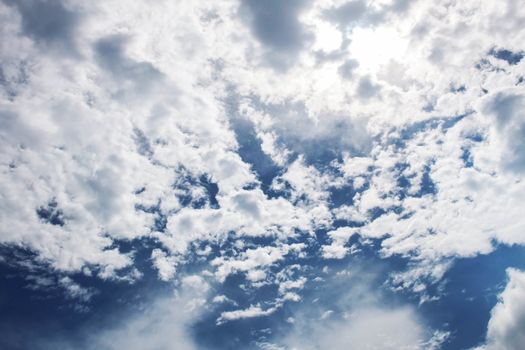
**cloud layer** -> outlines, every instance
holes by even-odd
[[[0,208],[0,243],[3,248],[31,252],[9,266],[38,266],[56,276],[48,280],[74,298],[89,300],[96,292],[78,282],[84,278],[131,284],[144,277],[145,268],[138,263],[142,255],[155,270],[160,283],[178,283],[187,274],[199,273],[210,297],[225,295],[209,322],[218,327],[242,320],[284,316],[290,305],[301,304],[322,266],[337,265],[367,254],[392,263],[393,270],[385,274],[382,288],[410,294],[417,303],[440,298],[447,272],[457,259],[468,259],[495,251],[499,245],[524,245],[525,96],[524,81],[525,8],[516,0],[480,4],[476,1],[274,1],[158,2],[153,6],[145,1],[90,3],[79,1],[0,1]],[[318,347],[345,348],[351,343],[374,348],[428,348],[430,339],[442,344],[439,326],[433,339],[420,326],[418,311],[405,305],[385,309],[383,300],[337,321],[328,321],[314,332]],[[488,326],[488,346],[514,347],[506,335],[517,327],[507,309],[521,295],[519,271],[509,269],[509,282]],[[147,322],[189,324],[202,315],[192,314],[180,321],[169,311],[166,318]],[[137,346],[126,334],[145,332],[139,319],[126,331],[114,331]],[[192,339],[183,326],[179,332],[192,348]],[[380,338],[369,330],[386,329]],[[158,347],[170,348],[160,335]],[[289,347],[300,347],[291,334]],[[335,336],[341,343],[327,345]]]

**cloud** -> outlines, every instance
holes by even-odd
[[[525,340],[525,304],[524,300],[525,290],[525,272],[511,268],[507,270],[508,281],[505,288],[499,296],[499,300],[492,310],[487,329],[487,344],[478,349],[495,350],[513,350],[521,349]]]
[[[24,85],[15,99],[2,101],[1,123],[2,127],[2,187],[2,243],[23,245],[39,253],[38,258],[59,270],[78,271],[88,264],[104,278],[115,278],[115,273],[133,263],[132,254],[119,252],[114,239],[132,239],[149,235],[156,227],[155,220],[159,215],[180,209],[180,204],[170,187],[176,180],[181,164],[198,178],[207,173],[220,183],[220,189],[227,192],[233,187],[240,187],[254,179],[248,168],[233,151],[235,143],[214,99],[206,101],[206,95],[188,88],[182,97],[173,81],[150,61],[136,54],[134,47],[140,40],[102,28],[114,28],[114,17],[105,17],[104,12],[116,4],[109,4],[98,11],[82,13],[81,28],[74,30],[72,22],[52,24],[53,33],[39,32],[41,37],[25,32],[30,40],[61,40],[59,35],[82,36],[82,47],[88,52],[92,49],[93,57],[62,59],[53,56],[46,47],[26,45],[27,39],[17,34],[20,29],[24,32],[23,24],[11,20],[2,34],[13,44],[24,48],[16,55],[3,47],[2,54],[8,62],[27,61],[32,68]],[[208,120],[206,129],[186,118],[168,118],[168,115],[199,115]],[[146,154],[137,144],[137,130],[141,130],[142,142],[150,145]],[[38,6],[54,6],[67,12],[61,3],[38,2]],[[16,8],[3,5],[1,14],[16,14]],[[160,214],[147,209],[159,205]],[[91,28],[92,20],[98,21],[98,26]],[[45,16],[46,20],[55,21],[54,16]],[[19,3],[28,11],[27,3]],[[184,86],[184,81],[179,79],[177,83]],[[201,102],[191,104],[192,98]],[[18,201],[22,195],[26,200]]]
[[[151,255],[152,260],[154,265],[158,271],[159,277],[162,280],[167,281],[173,278],[175,274],[177,262],[175,258],[167,256],[161,249],[153,249]]]
[[[252,305],[246,309],[222,312],[220,316],[216,322],[218,326],[226,322],[231,321],[242,319],[258,317],[267,316],[273,314],[277,309],[276,307],[272,307],[267,309],[263,309],[258,305]]]
[[[522,172],[525,168],[525,145],[524,141],[525,131],[525,114],[523,111],[525,107],[525,93],[520,88],[511,88],[498,91],[488,96],[484,102],[483,109],[484,113],[490,117],[494,118],[494,126],[492,135],[495,139],[494,141],[502,145],[502,149],[501,160],[503,167],[516,172]]]
[[[224,310],[223,320],[259,315],[275,316],[272,307],[302,300],[309,281],[321,276],[306,276],[308,268],[290,268],[313,261],[335,265],[356,252],[354,238],[383,258],[404,258],[408,268],[389,275],[390,287],[422,294],[431,293],[426,285],[439,282],[455,259],[490,253],[496,244],[524,244],[524,144],[523,43],[525,39],[523,6],[517,0],[480,5],[475,1],[449,2],[267,1],[159,3],[155,6],[141,1],[124,6],[118,0],[86,5],[73,1],[34,1],[5,1],[0,4],[0,94],[0,222],[0,244],[25,248],[36,253],[34,259],[58,274],[90,271],[103,280],[136,276],[136,251],[123,249],[124,244],[147,238],[156,245],[145,253],[163,281],[175,280],[187,264],[202,263],[219,283],[242,277],[244,292],[274,288],[271,303],[251,299],[236,310]],[[400,328],[417,328],[418,318],[410,307],[383,308],[380,301],[354,310],[359,317],[325,310],[326,329],[344,344],[351,341],[363,344],[362,329],[386,328],[385,338],[374,337],[376,348],[386,345]],[[399,338],[398,346],[420,346],[428,334],[417,331]],[[61,286],[81,299],[89,296],[66,278]],[[152,331],[153,314],[129,327]],[[327,342],[331,339],[319,333],[314,341]],[[159,346],[172,346],[160,339]]]
[[[218,266],[216,274],[217,278],[221,281],[224,281],[227,276],[238,271],[245,271],[249,272],[259,268],[264,268],[284,258],[284,257],[288,252],[289,248],[287,246],[279,247],[261,247],[254,249],[249,249],[242,253],[239,257],[232,259],[216,258],[210,263],[213,265]]]
[[[296,339],[290,340],[290,349],[307,349],[328,348],[336,350],[348,349],[350,347],[377,349],[421,349],[423,340],[421,329],[411,310],[402,308],[389,311],[371,308],[356,311],[346,320],[339,322],[328,322],[315,328],[314,334],[305,339]]]
[[[357,233],[357,228],[342,227],[328,232],[327,231],[327,236],[329,236],[332,242],[330,245],[323,246],[323,257],[329,259],[341,259],[349,253],[349,248],[345,247],[345,245],[349,240],[353,236]]]

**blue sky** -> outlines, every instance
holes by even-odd
[[[9,350],[96,349],[216,350],[413,349],[513,350],[525,343],[525,143],[525,10],[518,1],[295,0],[157,1],[0,0],[0,348]]]

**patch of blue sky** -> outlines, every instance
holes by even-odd
[[[330,203],[329,203],[332,208],[336,208],[342,205],[353,205],[353,199],[357,192],[351,184],[348,184],[341,187],[332,189],[330,192]]]
[[[498,59],[506,61],[507,63],[511,65],[515,65],[519,63],[523,58],[525,54],[522,51],[516,52],[503,48],[498,49],[494,48],[492,48],[488,54]]]
[[[147,239],[117,242],[114,246],[123,252],[134,252],[134,267],[143,275],[133,282],[122,280],[105,280],[98,277],[80,272],[68,273],[53,272],[44,264],[36,260],[34,254],[23,249],[7,246],[2,247],[2,255],[8,263],[0,263],[0,335],[0,349],[24,349],[47,350],[53,348],[87,348],[91,333],[117,326],[131,313],[139,313],[160,295],[168,295],[173,289],[172,285],[159,280],[150,260],[151,250],[155,243]],[[93,294],[88,300],[82,300],[68,292],[60,283],[64,277]],[[97,267],[92,265],[91,269],[95,272]]]
[[[239,107],[238,97],[232,92],[224,101],[227,113],[231,119],[231,125],[239,145],[237,152],[243,161],[251,166],[261,184],[261,188],[266,195],[273,196],[280,195],[270,188],[272,181],[283,169],[275,164],[275,163],[268,154],[264,153],[261,146],[262,142],[257,136],[253,123],[246,119],[240,118],[238,109]]]
[[[269,185],[282,169],[274,163],[272,159],[267,154],[262,151],[261,142],[257,136],[253,126],[250,121],[241,119],[239,119],[234,122],[233,126],[239,145],[238,153],[242,160],[250,165],[257,175],[262,185],[262,190],[267,190]]]
[[[174,187],[177,191],[177,196],[182,207],[187,207],[189,206],[195,209],[199,209],[202,208],[208,204],[212,208],[218,208],[219,205],[216,196],[219,190],[217,183],[213,182],[206,174],[201,175],[197,177],[187,174],[184,176],[180,177]],[[199,197],[195,198],[192,194],[192,190],[199,187],[203,188],[206,195],[203,197]]]
[[[65,220],[63,212],[58,206],[56,199],[51,199],[48,203],[37,208],[36,212],[39,218],[44,222],[53,225],[62,226],[65,224]]]
[[[335,288],[333,284],[316,283],[316,277],[328,278],[349,267],[362,266],[372,267],[376,273],[371,288],[379,291],[384,299],[384,305],[392,307],[396,305],[411,304],[419,310],[430,328],[451,331],[451,336],[443,346],[443,349],[461,349],[474,346],[484,341],[487,324],[490,317],[490,311],[497,301],[497,296],[505,286],[506,280],[505,269],[509,267],[525,268],[524,248],[516,246],[512,247],[501,245],[491,254],[456,260],[453,266],[440,283],[434,283],[430,280],[426,281],[428,294],[439,298],[419,305],[419,294],[408,290],[394,292],[384,284],[392,273],[404,271],[411,265],[410,259],[399,256],[386,257],[380,256],[381,240],[370,240],[363,244],[356,235],[347,244],[359,247],[354,254],[342,260],[327,260],[320,258],[317,246],[327,241],[326,231],[319,230],[306,251],[307,256],[300,259],[292,258],[277,263],[270,269],[270,273],[275,273],[287,266],[297,263],[301,265],[301,276],[307,277],[308,281],[301,293],[302,300],[298,303],[285,303],[283,308],[268,316],[250,319],[232,321],[215,328],[214,323],[221,311],[246,308],[259,303],[263,309],[271,307],[271,301],[278,297],[277,286],[272,284],[258,288],[248,287],[243,272],[229,276],[217,292],[227,295],[240,304],[235,307],[229,306],[219,308],[195,325],[194,331],[200,341],[211,349],[226,349],[236,346],[251,349],[260,331],[269,328],[274,339],[288,331],[290,326],[285,319],[294,315],[305,305],[315,302],[319,310],[335,310],[336,316],[345,310],[338,310],[337,303],[342,286]],[[356,281],[350,279],[344,282],[346,290]],[[323,273],[328,268],[331,274]]]
[[[304,288],[300,293],[303,300],[296,303],[285,303],[281,309],[266,318],[268,322],[263,325],[269,325],[272,332],[271,341],[285,336],[294,327],[286,320],[300,315],[304,315],[311,320],[310,324],[313,331],[327,311],[331,312],[330,318],[342,319],[344,315],[362,306],[372,290],[382,302],[382,308],[394,308],[407,302],[401,296],[385,286],[385,282],[390,272],[403,269],[406,265],[406,260],[397,257],[386,260],[377,255],[380,241],[363,244],[358,252],[342,260],[327,260],[321,259],[317,256],[311,256],[303,266],[302,275],[308,278]]]
[[[467,168],[473,167],[474,163],[473,164],[473,159],[469,148],[463,148],[462,159],[464,163],[464,167]]]

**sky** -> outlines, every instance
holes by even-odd
[[[525,9],[520,0],[277,0],[157,1],[0,0],[0,348],[8,350],[229,350],[328,350],[367,349],[520,350],[525,342]]]

